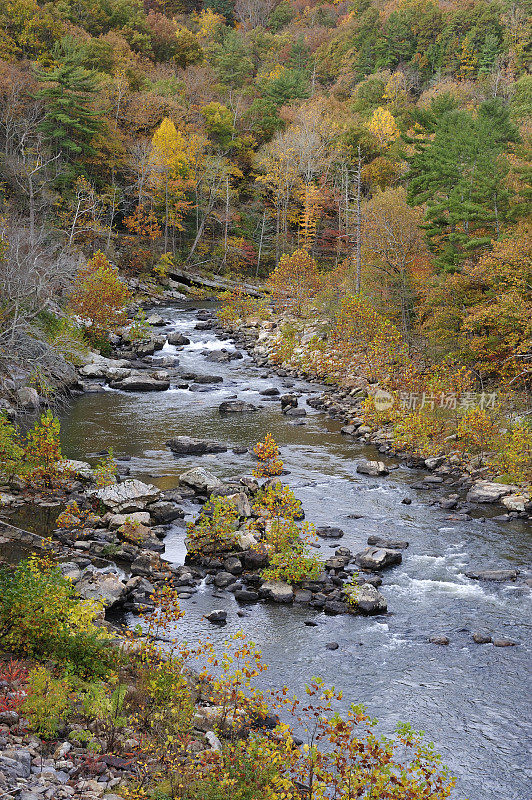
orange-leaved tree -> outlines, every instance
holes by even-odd
[[[69,301],[70,309],[87,323],[89,328],[89,338],[95,342],[116,329],[125,322],[125,308],[131,300],[131,295],[126,284],[119,276],[117,269],[113,267],[102,252],[98,251],[78,272],[73,289],[70,294]]]
[[[278,265],[269,276],[268,285],[271,291],[274,304],[277,309],[290,311],[298,316],[302,315],[305,307],[318,293],[321,283],[316,263],[306,250],[298,249],[291,256],[285,255],[281,258]]]

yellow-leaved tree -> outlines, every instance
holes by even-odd
[[[192,188],[189,180],[190,166],[188,150],[188,142],[169,117],[165,117],[155,132],[152,139],[152,177],[156,200],[164,207],[164,251],[168,251],[168,239],[170,226],[175,230],[182,230],[182,220],[185,213],[191,206],[185,195],[187,189]]]
[[[307,303],[315,297],[321,287],[321,282],[316,263],[306,250],[298,249],[290,256],[286,254],[281,258],[278,265],[271,274],[268,280],[268,285],[271,291],[274,304],[279,310],[287,310],[301,317]]]
[[[367,125],[368,129],[376,138],[382,148],[388,147],[390,143],[398,137],[400,132],[396,124],[395,119],[391,113],[386,109],[382,107],[378,107],[374,112],[371,119]]]

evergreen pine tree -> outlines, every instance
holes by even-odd
[[[55,64],[50,70],[37,70],[35,74],[38,81],[46,85],[36,93],[36,98],[43,101],[45,109],[40,127],[52,151],[60,154],[63,159],[73,165],[69,171],[79,175],[84,170],[79,166],[83,159],[97,154],[92,140],[102,124],[90,104],[93,96],[97,89],[95,79],[91,72],[83,68],[81,63],[82,53],[67,41],[63,40],[55,49]]]

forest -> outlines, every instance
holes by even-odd
[[[0,5],[0,791],[10,800],[99,800],[422,800],[516,798],[525,789],[515,683],[527,669],[522,615],[532,582],[523,544],[532,518],[532,0],[4,0]],[[251,633],[269,652],[289,687],[265,682],[263,656]],[[420,730],[428,716],[430,738],[442,737],[449,769]],[[324,665],[328,680],[298,673],[300,663]],[[380,724],[359,700],[363,691],[384,711]],[[233,626],[224,642],[216,635],[228,623]],[[316,523],[306,521],[301,492]]]

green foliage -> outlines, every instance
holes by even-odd
[[[15,475],[21,473],[23,469],[23,459],[24,449],[21,443],[20,434],[17,427],[9,420],[5,413],[0,413],[0,474],[3,480],[8,480]]]
[[[88,354],[88,346],[82,329],[72,320],[68,317],[64,317],[59,320],[53,332],[48,335],[48,343],[56,350],[70,363],[76,366],[80,366],[84,363]]]
[[[67,158],[71,164],[70,173],[79,173],[83,158],[93,156],[97,153],[92,141],[103,123],[89,103],[97,88],[93,74],[81,67],[82,55],[72,40],[65,39],[54,50],[55,65],[49,71],[39,70],[35,73],[38,81],[47,85],[37,92],[37,98],[44,103],[45,112],[41,127],[43,134],[53,151]]]
[[[194,523],[187,523],[187,548],[190,553],[196,553],[204,555],[227,551],[232,549],[236,542],[235,530],[237,525],[238,517],[235,505],[229,498],[211,496],[210,500],[203,506],[201,514]]]
[[[271,554],[269,560],[270,566],[262,572],[262,576],[265,580],[278,581],[284,581],[290,584],[297,584],[303,581],[316,579],[323,569],[323,565],[319,558],[311,554],[306,543],[296,539],[291,545]]]
[[[63,577],[58,569],[45,559],[31,558],[21,561],[13,572],[5,566],[0,571],[0,636],[5,646],[18,653],[34,657],[46,657],[72,664],[81,674],[104,675],[116,661],[116,653],[109,645],[109,637],[105,630],[95,625],[94,620],[101,607],[94,601],[77,599],[71,582]]]
[[[507,216],[510,191],[505,182],[508,167],[502,156],[505,144],[518,139],[518,133],[510,121],[508,109],[497,99],[482,104],[476,117],[465,111],[450,111],[436,121],[434,137],[417,145],[417,152],[410,160],[409,202],[414,205],[426,205],[425,230],[430,247],[438,256],[435,263],[443,269],[456,269],[464,258],[478,248],[486,248],[490,242],[490,234],[496,238]]]
[[[54,738],[62,722],[64,722],[71,711],[70,688],[68,681],[62,678],[54,678],[50,672],[43,666],[37,666],[30,674],[28,680],[28,693],[22,707],[23,713],[28,719],[33,730],[45,739]]]

